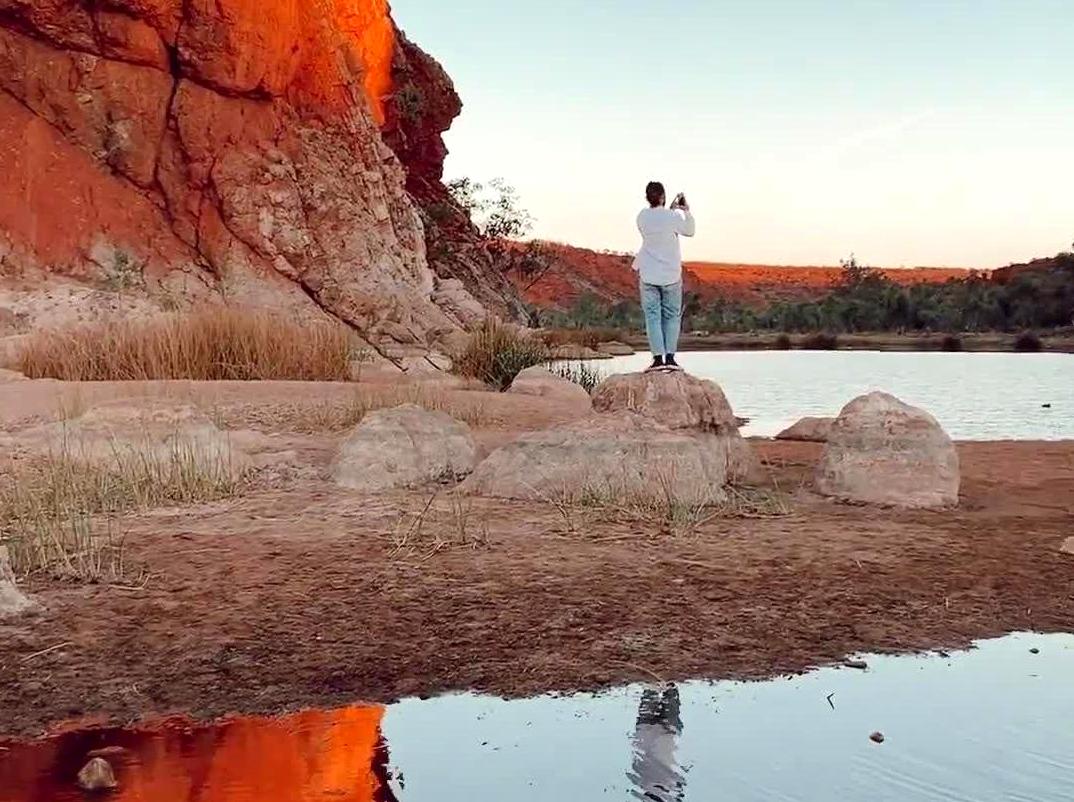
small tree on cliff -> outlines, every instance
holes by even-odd
[[[533,219],[529,212],[520,206],[517,191],[501,178],[493,179],[486,184],[464,177],[450,181],[446,185],[454,201],[467,212],[499,269],[506,274],[515,274],[524,290],[533,286],[553,265],[553,256],[545,245],[537,241],[520,242],[532,230]]]

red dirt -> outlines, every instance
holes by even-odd
[[[310,424],[302,405],[339,402],[355,390],[344,385],[281,385],[156,385],[203,398],[229,426],[274,430],[273,450],[293,452],[306,469],[265,478],[239,499],[192,508],[163,510],[127,520],[129,559],[148,565],[154,577],[144,591],[37,581],[28,588],[48,607],[41,615],[0,626],[0,719],[7,734],[37,734],[61,719],[92,717],[124,720],[175,711],[207,718],[230,712],[270,712],[472,688],[509,695],[585,689],[650,678],[759,677],[803,670],[856,652],[955,647],[1013,630],[1061,631],[1074,627],[1074,562],[1059,546],[1074,530],[1074,443],[963,443],[963,507],[955,512],[914,512],[834,505],[800,489],[790,517],[754,520],[713,520],[691,535],[672,535],[650,522],[589,518],[573,533],[551,505],[477,500],[465,521],[471,536],[487,525],[487,544],[433,551],[433,538],[452,539],[461,518],[442,497],[422,532],[397,552],[398,516],[425,506],[421,492],[372,498],[340,490],[322,478],[336,439],[330,434],[297,435],[294,424]],[[451,396],[459,402],[483,399],[490,421],[479,438],[489,449],[522,429],[555,425],[569,414],[539,400],[471,393]],[[815,445],[761,442],[756,445],[785,489],[803,486],[820,451]],[[25,382],[1,391],[6,421],[35,412],[62,384]],[[89,395],[144,394],[146,389],[95,384],[79,391]]]

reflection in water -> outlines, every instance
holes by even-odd
[[[9,743],[0,753],[0,802],[86,802],[74,779],[87,758],[100,749],[116,768],[119,789],[96,802],[426,802],[643,800],[649,802],[721,799],[808,802],[832,800],[1002,802],[1074,802],[1074,636],[1021,634],[979,643],[975,650],[951,655],[869,656],[867,671],[833,668],[762,682],[692,682],[652,689],[632,686],[603,693],[507,700],[468,694],[402,701],[387,708],[357,707],[268,719],[240,718],[200,727],[182,720],[134,730],[104,729],[65,734],[29,744]],[[887,736],[882,746],[868,739],[878,729]],[[389,743],[393,769],[387,769]]]
[[[655,802],[682,802],[685,790],[685,777],[676,760],[677,741],[683,730],[679,692],[676,686],[668,685],[662,690],[646,689],[642,695],[633,742],[634,755],[632,771],[627,774],[633,785],[632,794],[635,798]]]
[[[116,770],[119,788],[107,797],[110,802],[381,802],[396,802],[387,784],[387,752],[380,737],[382,707],[353,707],[335,711],[311,711],[277,719],[238,718],[200,727],[184,720],[172,720],[147,730],[102,729],[68,733],[34,744],[15,744],[0,759],[0,799],[4,802],[64,802],[85,799],[74,779],[86,760],[99,749]]]

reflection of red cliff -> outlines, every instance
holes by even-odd
[[[91,749],[119,745],[127,750],[106,756],[116,769],[119,788],[107,798],[118,802],[379,802],[388,798],[379,733],[384,709],[377,707],[354,707],[332,712],[310,711],[279,719],[239,718],[204,728],[172,721],[158,729],[135,732],[120,731],[66,735],[35,745],[17,745],[0,763],[0,798],[6,802],[62,802],[84,798],[72,780]]]

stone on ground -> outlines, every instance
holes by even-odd
[[[460,487],[465,493],[503,498],[551,501],[593,495],[615,499],[637,499],[664,500],[669,492],[682,503],[707,504],[723,501],[729,478],[729,465],[735,458],[729,440],[712,433],[676,431],[634,413],[624,411],[613,414],[593,415],[559,428],[528,434],[492,453]]]
[[[775,439],[787,441],[814,442],[822,443],[827,442],[831,428],[836,418],[824,417],[804,417],[796,423],[778,434]]]
[[[11,617],[32,611],[38,608],[38,604],[18,590],[13,572],[10,565],[6,547],[0,545],[0,619]]]
[[[697,378],[684,372],[652,372],[617,375],[607,378],[598,385],[593,396],[593,408],[599,412],[631,411],[652,419],[671,429],[696,429],[725,434],[738,432],[737,420],[722,389],[714,382]]]
[[[511,384],[508,393],[526,395],[579,403],[589,406],[591,400],[588,392],[578,384],[555,374],[546,368],[539,366],[534,366],[521,371]]]
[[[1060,548],[1060,552],[1069,555],[1074,556],[1074,536],[1073,536],[1066,539]]]
[[[115,789],[118,785],[112,767],[106,759],[99,757],[94,757],[86,763],[76,776],[81,789],[87,792],[95,792]]]
[[[477,461],[477,447],[468,427],[445,414],[409,404],[370,413],[342,442],[332,466],[332,475],[337,484],[355,490],[377,492],[457,480],[471,473]]]
[[[634,412],[670,429],[690,434],[703,432],[716,435],[721,442],[721,449],[729,454],[728,481],[732,483],[755,481],[761,479],[761,466],[751,448],[739,432],[740,419],[736,417],[723,391],[715,382],[698,378],[684,372],[653,372],[618,375],[610,377],[599,384],[593,395],[593,409],[599,413]]]
[[[874,392],[855,399],[845,407],[832,426],[825,451],[816,472],[816,488],[821,494],[846,501],[910,508],[940,508],[958,505],[960,484],[960,464],[955,444],[929,413],[904,403],[888,393]]]
[[[248,466],[247,455],[232,443],[228,433],[219,429],[207,415],[192,405],[162,399],[126,400],[98,404],[79,416],[63,421],[41,425],[14,432],[4,438],[5,445],[20,447],[36,453],[87,463],[106,469],[120,469],[131,462],[147,462],[159,466],[196,466],[200,469],[237,476]]]

